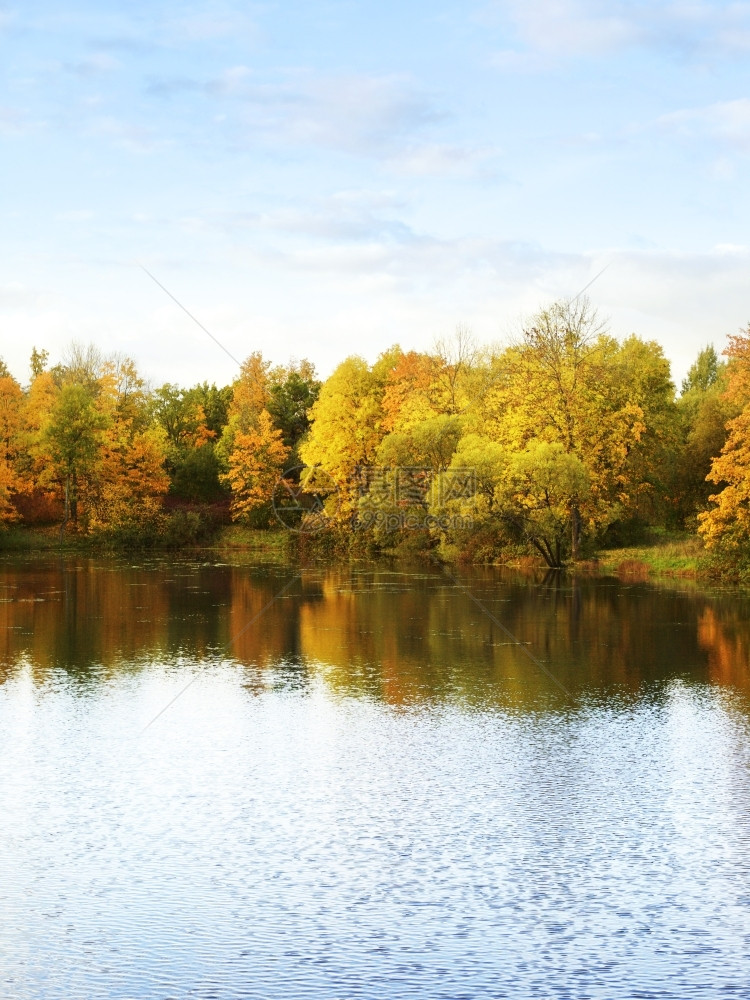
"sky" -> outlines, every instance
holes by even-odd
[[[661,343],[678,384],[703,346],[725,347],[726,338],[750,322],[750,2],[589,0],[316,0],[257,3],[136,1],[0,2],[0,354],[19,380],[27,381],[31,347],[46,348],[55,362],[73,340],[131,356],[151,383],[231,382],[242,359],[257,349],[276,364],[307,356],[326,377],[345,356],[358,353],[371,362],[391,344],[423,351],[462,324],[483,344],[503,344],[538,310],[584,289],[617,338],[634,333]]]

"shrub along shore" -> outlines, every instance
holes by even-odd
[[[240,562],[286,565],[315,564],[355,560],[376,563],[396,559],[428,559],[432,562],[447,561],[430,547],[385,549],[363,546],[357,554],[348,546],[337,546],[324,536],[302,539],[281,527],[251,528],[237,524],[215,524],[195,530],[195,521],[177,518],[174,526],[161,537],[119,539],[103,536],[67,534],[61,542],[58,524],[41,527],[12,527],[0,535],[0,556],[59,554],[66,556],[140,556],[147,553],[157,557],[177,552],[187,556],[211,556]],[[726,566],[716,564],[697,535],[661,532],[644,538],[640,544],[598,550],[588,557],[564,566],[562,572],[582,576],[613,576],[625,582],[692,580],[701,582],[750,583],[748,576],[728,573]],[[514,550],[488,564],[532,573],[549,572],[549,568],[541,557]]]

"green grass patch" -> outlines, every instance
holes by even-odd
[[[85,537],[73,535],[69,533],[65,535],[61,545],[59,525],[32,528],[12,525],[0,531],[0,553],[22,553],[52,551],[77,552],[86,551],[91,548],[90,541]]]
[[[595,563],[600,572],[630,578],[646,578],[651,575],[695,578],[701,576],[705,568],[705,552],[701,538],[695,535],[656,535],[639,545],[598,551]]]
[[[219,552],[242,553],[265,562],[287,562],[293,554],[292,536],[289,531],[282,529],[259,529],[233,524],[221,528],[216,539],[211,548]]]

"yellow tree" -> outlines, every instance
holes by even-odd
[[[145,527],[160,511],[162,498],[168,489],[170,480],[166,468],[169,446],[167,434],[160,422],[149,423],[149,403],[143,382],[132,359],[116,356],[105,361],[98,382],[97,408],[107,421],[102,437],[96,476],[89,479],[87,494],[90,527],[100,530],[117,530],[127,526]]]
[[[681,448],[680,418],[669,364],[659,344],[631,335],[622,342],[614,356],[611,374],[604,380],[612,412],[625,417],[619,438],[620,449],[624,448],[622,465],[616,469],[615,486],[621,509],[619,520],[662,525],[675,518],[678,505],[678,465]],[[639,412],[640,418],[628,426],[627,415]],[[607,462],[607,454],[601,454],[599,461],[600,466]]]
[[[320,467],[339,488],[338,509],[330,515],[344,520],[356,510],[360,470],[376,461],[377,450],[385,434],[382,402],[387,381],[402,355],[400,348],[394,347],[383,354],[371,368],[362,358],[354,356],[343,361],[323,385],[311,412],[312,423],[308,438],[300,448],[301,459],[309,467]]]
[[[228,419],[216,448],[218,458],[226,473],[229,467],[229,457],[235,449],[235,439],[238,434],[246,434],[252,429],[257,429],[261,412],[266,410],[271,398],[270,377],[271,363],[263,359],[261,352],[256,351],[250,354],[241,365],[240,374],[232,386],[232,399],[228,409]]]
[[[167,446],[166,434],[160,426],[134,430],[132,419],[112,423],[105,432],[96,482],[91,485],[89,495],[91,510],[90,524],[93,528],[107,530],[118,529],[128,525],[146,526],[161,510],[161,500],[169,488],[169,477],[165,469]]]
[[[19,441],[19,470],[24,480],[24,488],[31,490],[37,486],[41,474],[49,461],[49,453],[41,447],[41,431],[48,418],[59,390],[50,372],[41,370],[32,380],[24,395],[20,416]]]
[[[434,359],[426,354],[411,351],[399,356],[395,364],[387,374],[382,400],[382,429],[388,432],[405,427],[440,412],[434,405],[433,395]]]
[[[48,449],[51,461],[45,477],[48,482],[58,484],[63,493],[64,505],[64,515],[61,527],[61,536],[70,519],[77,528],[79,516],[79,501],[85,497],[100,464],[104,431],[110,424],[109,418],[97,408],[93,386],[79,383],[69,383],[62,387],[53,405],[41,435],[43,446]]]
[[[0,375],[0,524],[18,519],[17,510],[11,502],[11,496],[18,491],[20,483],[15,467],[15,463],[18,452],[21,421],[22,392],[18,383],[10,374]]]
[[[561,568],[566,554],[571,522],[575,512],[583,507],[589,488],[589,477],[584,463],[574,454],[567,452],[561,443],[534,440],[522,451],[511,458],[507,472],[496,488],[495,498],[501,509],[501,517],[517,535],[527,541],[536,549],[551,568]]]
[[[726,401],[740,410],[739,414],[727,423],[728,435],[720,455],[714,459],[707,478],[711,482],[724,488],[709,498],[714,506],[698,515],[699,529],[707,548],[721,552],[735,560],[747,558],[750,548],[750,326],[744,332],[729,338],[729,344],[724,353],[728,356]]]
[[[282,432],[274,427],[272,419],[267,410],[260,410],[257,427],[235,434],[234,445],[228,461],[229,469],[221,478],[230,486],[232,492],[231,511],[233,520],[247,520],[256,511],[264,507],[270,502],[274,489],[280,478],[290,450],[282,441]]]
[[[266,408],[270,398],[270,377],[271,363],[263,359],[261,352],[256,351],[250,354],[241,366],[239,378],[235,382],[233,388],[233,399],[230,408],[230,416],[240,416],[240,426],[244,431],[258,421],[261,413]]]
[[[494,380],[480,407],[466,413],[469,426],[513,453],[522,452],[533,439],[560,444],[566,454],[579,458],[587,472],[589,487],[581,504],[573,503],[570,512],[570,536],[573,559],[577,557],[583,529],[592,532],[602,529],[619,515],[629,495],[628,457],[646,429],[641,398],[625,390],[629,382],[622,376],[626,366],[619,363],[620,346],[606,331],[587,299],[559,303],[541,311],[525,328],[520,340],[495,360]]]

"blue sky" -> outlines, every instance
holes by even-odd
[[[482,343],[503,342],[534,311],[559,297],[574,295],[606,266],[588,292],[618,337],[634,332],[662,343],[678,382],[702,345],[724,341],[750,320],[750,72],[750,3],[568,0],[411,0],[340,0],[273,3],[199,2],[0,3],[0,219],[0,353],[17,376],[25,381],[31,347],[47,347],[55,360],[73,338],[131,355],[152,382],[231,381],[236,366],[141,269],[142,264],[239,359],[258,349],[275,362],[309,356],[324,376],[348,353],[373,359],[393,342],[422,350],[464,323]]]

